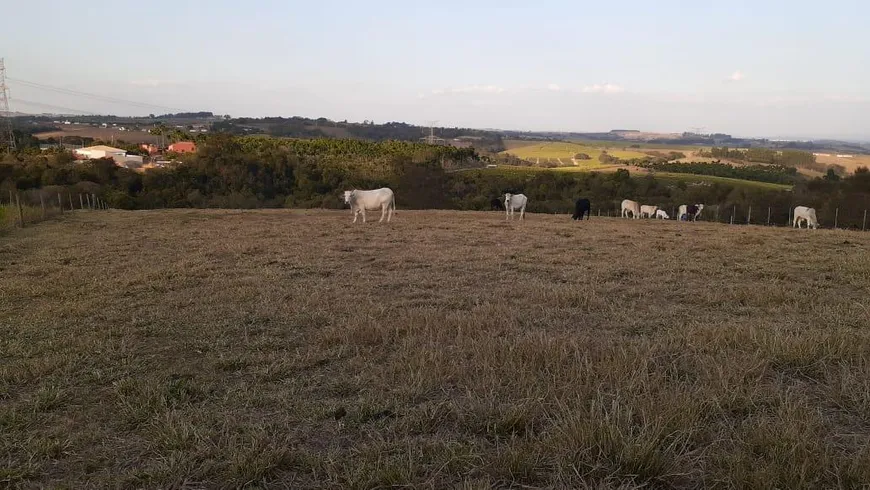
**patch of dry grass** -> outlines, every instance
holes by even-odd
[[[398,211],[392,224],[351,225],[349,212],[173,210],[74,214],[0,238],[0,482],[11,485],[129,487],[262,486],[360,488],[392,486],[487,488],[493,486],[608,488],[623,486],[785,488],[854,487],[870,482],[870,343],[868,302],[870,235],[841,231],[816,231],[596,218],[579,224],[566,216],[529,215],[525,222],[505,223],[502,213]]]

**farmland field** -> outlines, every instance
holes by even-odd
[[[502,213],[398,210],[391,224],[350,225],[350,212],[269,210],[247,211],[205,210],[75,213],[0,237],[0,483],[32,487],[191,488],[235,487],[344,488],[636,487],[853,488],[870,482],[870,336],[867,299],[870,292],[870,233],[596,218],[579,224],[562,215],[528,215],[526,222],[505,222]]]
[[[121,140],[131,143],[155,143],[160,138],[145,131],[122,131],[112,128],[103,128],[79,125],[69,125],[67,126],[61,126],[63,129],[56,131],[35,134],[34,136],[42,140],[50,138],[71,137],[84,137],[102,141]]]
[[[564,165],[572,165],[571,158],[578,153],[584,153],[590,156],[591,160],[579,160],[578,163],[583,164],[589,162],[597,164],[599,155],[605,151],[604,147],[568,142],[551,142],[511,140],[504,143],[507,149],[503,152],[531,161],[544,160],[556,161],[560,158]],[[606,150],[612,156],[623,159],[641,158],[647,155],[636,151],[630,151],[614,148]]]
[[[836,157],[836,152],[830,152],[830,156],[817,156],[816,158],[817,162],[827,165],[839,165],[844,167],[848,173],[853,173],[859,167],[865,167],[870,168],[870,155],[864,155],[856,154],[851,158],[846,158]]]
[[[648,169],[636,167],[627,167],[623,165],[603,165],[596,162],[590,162],[579,166],[551,168],[524,166],[501,165],[496,168],[472,169],[467,171],[502,174],[531,172],[583,172],[592,171],[611,172],[617,169],[628,169],[633,176],[650,174]],[[791,190],[793,186],[789,185],[754,181],[715,176],[666,172],[654,172],[656,179],[675,181],[683,181],[689,183],[719,183],[737,186],[761,188],[771,190]]]

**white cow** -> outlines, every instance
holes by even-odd
[[[807,228],[818,229],[818,222],[815,209],[813,208],[802,206],[797,206],[794,210],[793,227],[801,228],[800,224],[802,221],[807,223]]]
[[[621,213],[622,217],[627,217],[629,211],[634,219],[639,219],[641,212],[640,205],[635,201],[624,199],[621,204]]]
[[[644,205],[640,205],[640,214],[642,218],[654,218],[658,210],[658,206]]]
[[[506,213],[506,220],[511,219],[512,221],[515,209],[520,211],[520,220],[524,220],[524,213],[528,200],[527,196],[523,194],[516,194],[506,193],[504,197],[504,201]]]
[[[666,211],[661,209],[658,209],[655,214],[655,219],[660,219],[669,220],[670,218]]]
[[[695,204],[693,205],[680,205],[678,210],[677,217],[677,221],[682,221],[685,215],[687,221],[695,221],[700,215],[704,207],[704,204]]]
[[[391,219],[392,215],[395,210],[395,199],[393,191],[387,187],[374,190],[348,190],[344,191],[344,197],[345,203],[350,205],[354,218],[352,223],[356,223],[358,214],[362,214],[364,224],[366,221],[366,210],[375,210],[380,209],[382,213],[379,222],[383,221],[386,214],[388,223]]]

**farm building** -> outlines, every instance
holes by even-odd
[[[195,143],[187,141],[181,141],[170,145],[167,149],[171,152],[180,153],[191,153],[196,151],[196,147]]]
[[[81,159],[89,159],[112,158],[117,165],[122,167],[133,168],[141,167],[143,163],[143,157],[138,155],[127,155],[126,151],[122,149],[101,145],[97,145],[73,150],[75,155]]]
[[[74,150],[74,152],[79,158],[87,159],[112,158],[118,163],[122,163],[126,157],[126,150],[115,148],[103,145],[98,145],[96,146],[87,147]]]

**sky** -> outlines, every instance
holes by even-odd
[[[843,138],[870,141],[870,41],[866,33],[870,1],[738,0],[717,2],[660,0],[584,1],[357,1],[199,0],[102,1],[31,0],[8,3],[2,12],[9,17],[0,33],[0,56],[5,58],[12,111],[59,112],[54,106],[84,112],[129,115],[183,111],[207,111],[235,116],[302,116],[354,121],[400,121],[428,125],[551,131],[607,131],[614,129],[672,132],[692,130],[777,138]],[[32,84],[104,96],[103,100],[36,87]]]

